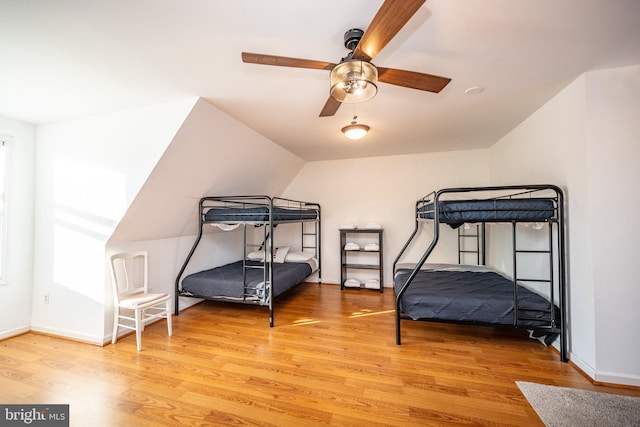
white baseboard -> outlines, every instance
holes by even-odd
[[[570,361],[577,367],[586,375],[593,381],[595,381],[596,372],[594,368],[574,354],[572,352],[570,355]]]
[[[50,335],[79,341],[102,346],[104,345],[104,341],[102,336],[97,336],[79,333],[75,331],[63,330],[33,325],[31,328],[32,331]]]
[[[597,371],[595,377],[595,381],[600,383],[604,383],[640,387],[640,376],[627,374],[615,373],[616,372]]]
[[[636,375],[622,373],[602,371],[595,369],[574,354],[571,354],[570,361],[594,382],[628,386],[640,387],[640,376]]]
[[[16,336],[21,335],[30,331],[32,327],[28,326],[24,326],[22,327],[16,328],[0,332],[0,340],[7,339]]]

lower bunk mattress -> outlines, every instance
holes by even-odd
[[[514,289],[512,281],[489,269],[481,266],[440,265],[421,269],[402,296],[399,306],[402,313],[414,320],[435,320],[472,323],[504,325],[516,325],[515,318]],[[544,297],[518,284],[518,318],[527,317],[518,321],[517,326],[534,328],[550,326],[551,303]],[[394,276],[394,289],[397,295],[413,270],[409,268],[398,268]],[[559,311],[556,306],[554,321],[559,325]]]
[[[225,299],[241,301],[246,300],[268,302],[265,292],[264,270],[260,268],[246,268],[246,293],[243,278],[243,261],[236,262],[188,275],[183,279],[181,295],[215,299]],[[276,297],[301,283],[315,270],[310,262],[301,262],[299,263],[273,263],[273,296]],[[258,261],[245,261],[247,266],[260,267],[264,264]],[[268,272],[269,264],[265,264]]]

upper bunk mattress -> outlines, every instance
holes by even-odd
[[[205,214],[203,219],[207,222],[269,222],[269,206],[260,206],[258,207],[237,208],[223,207],[211,207]],[[273,222],[284,221],[314,220],[318,218],[318,211],[314,209],[294,209],[290,208],[274,207],[272,215]]]
[[[425,319],[488,324],[515,325],[514,289],[512,281],[491,270],[479,271],[466,271],[453,268],[449,270],[420,270],[402,297],[400,303],[401,311],[414,320],[421,320]],[[517,323],[521,326],[549,326],[550,302],[542,296],[518,284],[518,316],[538,318],[542,320],[521,320]],[[394,288],[397,295],[412,271],[412,269],[398,269],[394,277]],[[531,310],[523,310],[524,306]]]
[[[470,200],[459,201],[455,200],[440,201],[438,205],[439,211],[439,222],[458,225],[464,223],[502,221],[545,221],[554,217],[555,209],[554,200],[547,198],[514,198],[512,199]],[[434,219],[434,206],[432,202],[419,208],[417,214],[420,219]]]
[[[238,261],[233,263],[192,274],[185,277],[182,283],[182,292],[192,296],[207,298],[225,298],[242,300],[244,296],[243,281],[243,261]],[[273,296],[277,297],[289,289],[303,282],[312,272],[311,264],[304,262],[299,263],[273,263]],[[264,297],[264,274],[262,268],[248,268],[246,272],[246,281],[248,290],[248,296],[267,301]],[[262,266],[263,262],[253,261],[246,261],[247,265],[257,267]]]

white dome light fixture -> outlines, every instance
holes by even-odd
[[[357,116],[354,116],[351,124],[346,126],[342,128],[342,131],[346,137],[352,140],[358,140],[366,136],[370,128],[368,125],[361,124],[357,124]]]

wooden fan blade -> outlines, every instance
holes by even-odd
[[[378,71],[378,81],[399,86],[421,90],[430,92],[439,93],[452,80],[449,78],[415,72],[395,69],[391,68],[377,67]]]
[[[329,97],[320,113],[319,117],[326,117],[335,115],[335,114],[339,108],[342,103],[334,99],[333,97],[329,96]]]
[[[252,63],[264,65],[279,66],[313,69],[330,70],[337,64],[327,62],[286,57],[244,52],[242,52],[242,61],[246,63]]]
[[[385,0],[368,27],[355,50],[352,56],[353,59],[371,61],[387,44],[400,30],[425,2],[427,0]]]

